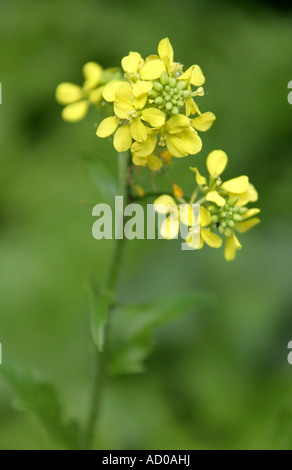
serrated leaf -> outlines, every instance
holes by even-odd
[[[197,292],[186,292],[169,296],[143,304],[124,306],[115,309],[111,318],[109,342],[107,354],[107,364],[109,375],[115,375],[137,373],[142,372],[144,368],[144,361],[150,353],[153,347],[153,339],[155,331],[158,327],[176,318],[179,314],[196,305],[203,299],[203,296]]]
[[[58,395],[54,387],[50,384],[42,382],[32,375],[14,366],[5,364],[0,367],[0,373],[12,388],[16,396],[16,405],[19,409],[32,412],[36,416],[53,439],[64,445],[69,449],[75,449],[78,447],[79,433],[78,423],[72,420],[67,422],[63,419],[61,406]]]
[[[117,193],[117,179],[113,173],[103,161],[97,155],[89,153],[86,153],[77,155],[84,160],[88,167],[90,176],[98,192],[100,199],[104,202],[111,204],[114,202],[114,198]]]

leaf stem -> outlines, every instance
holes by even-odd
[[[106,326],[104,334],[104,352],[96,351],[94,369],[93,386],[91,394],[89,411],[83,439],[84,444],[82,447],[87,450],[92,450],[94,443],[94,436],[99,420],[103,393],[106,376],[105,371],[105,357],[107,346],[107,341],[109,325],[109,315],[115,304],[115,294],[118,275],[122,259],[123,249],[125,242],[124,237],[115,240],[113,250],[106,277],[104,282],[102,291],[107,293],[109,300]],[[129,188],[127,182],[127,174],[129,163],[129,152],[123,152],[118,154],[118,187],[119,195],[123,196],[124,206],[128,203],[129,197]],[[124,228],[124,219],[123,213],[116,220],[121,220]]]

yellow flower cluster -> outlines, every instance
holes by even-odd
[[[174,199],[169,195],[162,195],[155,202],[156,211],[170,214],[161,226],[160,235],[167,239],[177,238],[180,221],[189,227],[189,233],[185,241],[191,248],[202,248],[205,243],[213,248],[220,248],[223,241],[221,236],[225,237],[225,257],[227,261],[234,260],[236,253],[242,247],[235,233],[244,233],[260,222],[256,215],[261,211],[256,208],[248,208],[247,204],[258,201],[258,195],[256,190],[245,175],[222,182],[220,176],[225,169],[228,161],[226,153],[220,150],[215,150],[208,155],[207,162],[207,167],[209,174],[209,179],[201,175],[197,168],[189,168],[195,173],[197,186],[187,206],[182,212]],[[196,246],[197,233],[194,228],[197,222],[194,217],[191,205],[200,203],[200,242],[199,247]],[[205,195],[196,201],[199,191]],[[179,202],[187,203],[180,197]]]
[[[198,65],[193,65],[183,72],[183,65],[174,61],[173,49],[167,37],[158,44],[158,55],[151,55],[144,60],[138,52],[130,52],[121,62],[124,73],[124,81],[114,80],[108,83],[102,91],[102,95],[105,101],[113,104],[114,115],[103,120],[97,130],[97,136],[104,138],[114,134],[113,145],[118,152],[131,150],[133,164],[140,166],[148,166],[153,170],[159,169],[163,162],[163,153],[167,150],[173,156],[178,158],[196,154],[202,149],[202,142],[197,131],[207,131],[215,119],[214,113],[208,112],[202,114],[194,100],[195,96],[203,96],[204,92],[202,86],[205,81],[204,75]]]
[[[57,88],[56,93],[56,99],[58,103],[65,106],[62,112],[62,117],[65,121],[72,122],[76,122],[82,120],[86,115],[90,105],[99,105],[103,99],[102,94],[106,84],[111,81],[120,78],[121,76],[119,69],[114,69],[114,68],[105,70],[98,64],[94,62],[89,62],[84,65],[83,70],[84,82],[82,87],[70,82],[61,83]]]

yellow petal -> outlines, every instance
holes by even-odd
[[[162,167],[162,163],[161,159],[156,156],[153,154],[152,154],[147,157],[147,165],[152,171],[156,171],[160,169]]]
[[[119,152],[123,152],[129,149],[131,145],[132,141],[129,124],[125,124],[127,125],[120,126],[115,133],[113,142],[115,149]]]
[[[56,92],[56,99],[60,104],[65,105],[69,104],[74,103],[82,99],[83,95],[83,91],[82,91],[81,87],[78,86],[72,83],[62,83],[57,87]]]
[[[165,67],[164,63],[160,60],[159,59],[155,59],[148,62],[144,64],[144,65],[140,71],[140,78],[143,80],[154,80],[160,78],[161,75],[164,70],[165,72]]]
[[[84,91],[86,92],[91,90],[95,88],[100,82],[101,77],[102,73],[102,67],[98,64],[94,62],[89,62],[83,66],[83,73],[85,80],[83,87]]]
[[[210,175],[214,176],[218,176],[222,174],[226,167],[228,160],[226,153],[221,150],[214,150],[208,155],[207,160],[207,167],[210,174]]]
[[[214,114],[210,112],[206,112],[196,117],[191,120],[193,127],[199,131],[203,132],[209,130],[213,123],[216,118]]]
[[[93,104],[97,104],[101,101],[103,97],[102,92],[103,94],[104,87],[102,86],[94,90],[92,90],[89,94],[89,102]]]
[[[160,231],[160,235],[164,238],[169,240],[177,237],[179,230],[179,221],[177,217],[175,216],[170,216],[164,220],[161,226]]]
[[[118,126],[118,122],[115,116],[112,117],[109,117],[103,120],[100,124],[97,130],[96,135],[99,137],[104,138],[109,136],[113,134],[116,130]]]
[[[244,233],[252,228],[256,225],[260,223],[260,219],[259,219],[255,217],[247,220],[245,220],[242,222],[238,222],[235,227],[238,232],[240,233]]]
[[[140,54],[136,52],[130,52],[128,56],[124,57],[121,62],[124,71],[130,74],[137,74],[140,68],[143,63],[143,60]]]
[[[133,85],[133,93],[135,97],[139,97],[139,96],[149,92],[152,88],[153,87],[153,83],[148,81],[149,82],[145,81],[137,80]]]
[[[195,226],[198,222],[193,209],[191,205],[187,204],[189,205],[184,205],[181,211],[180,212],[180,219],[184,225],[191,227]]]
[[[136,98],[135,98],[133,102],[134,106],[137,110],[143,109],[147,101],[148,96],[147,92],[146,94],[143,94]]]
[[[219,195],[217,191],[212,191],[207,194],[206,199],[208,201],[216,203],[219,206],[224,206],[226,202],[224,198]]]
[[[240,194],[245,192],[248,188],[249,184],[249,180],[247,176],[239,176],[241,177],[234,178],[230,180],[229,180],[222,184],[222,188],[229,192],[236,194]]]
[[[103,97],[106,101],[111,102],[112,102],[115,100],[115,96],[116,90],[120,87],[123,82],[118,80],[112,80],[106,84],[103,90]]]
[[[193,99],[191,98],[189,98],[186,102],[185,109],[186,107],[186,115],[188,116],[196,114],[196,113],[201,114],[201,113],[197,105]]]
[[[195,65],[192,71],[191,78],[191,84],[198,87],[202,86],[205,82],[205,78],[200,67],[197,65]]]
[[[138,142],[142,142],[146,140],[147,138],[147,131],[145,125],[144,125],[139,117],[136,118],[131,120],[130,129],[132,138]]]
[[[205,227],[211,224],[211,217],[210,213],[207,209],[202,206],[200,206],[200,225],[201,227]]]
[[[200,152],[202,148],[202,141],[198,134],[195,132],[185,131],[181,133],[181,137],[187,141],[188,143],[188,147],[189,153],[190,155],[194,155]]]
[[[153,127],[157,128],[162,126],[164,124],[165,120],[165,114],[161,111],[159,109],[153,108],[147,108],[143,110],[142,109],[141,115],[142,119],[147,122]]]
[[[152,136],[154,137],[150,137],[144,142],[134,142],[131,148],[132,153],[137,155],[139,157],[148,157],[154,150],[156,146],[157,140],[157,136]]]
[[[176,134],[184,130],[185,129],[190,127],[190,122],[188,118],[184,115],[180,114],[173,116],[167,121],[166,125],[166,129],[168,133],[172,134]]]
[[[169,152],[175,157],[180,158],[185,157],[189,155],[189,148],[187,144],[181,137],[176,137],[178,136],[174,135],[168,134],[170,135],[166,135],[166,145]]]
[[[213,248],[220,248],[222,244],[222,240],[218,235],[214,233],[209,230],[203,228],[201,231],[201,234],[203,239],[206,244]]]
[[[258,194],[254,186],[250,183],[249,183],[247,191],[238,195],[239,199],[237,203],[238,206],[244,206],[250,202],[256,202],[258,199]]]
[[[87,100],[83,100],[76,103],[72,104],[71,104],[65,107],[62,112],[62,117],[65,121],[72,122],[76,122],[81,120],[86,116],[88,109],[88,102]]]
[[[231,261],[235,258],[236,254],[236,251],[241,249],[242,247],[239,241],[235,235],[234,233],[233,236],[230,238],[226,238],[225,246],[225,250],[224,254],[225,258],[227,261]]]
[[[204,243],[200,233],[199,241],[198,238],[198,233],[196,232],[190,231],[185,240],[185,241],[190,248],[195,249],[200,249],[202,248]]]
[[[174,58],[173,49],[170,42],[168,38],[164,38],[159,42],[158,49],[158,53],[161,59],[166,58],[164,57],[168,58],[170,63],[172,63]]]
[[[242,217],[243,219],[247,219],[253,217],[258,214],[260,213],[260,209],[256,208],[252,208],[248,210]]]
[[[167,195],[163,195],[159,197],[154,201],[154,205],[155,211],[161,214],[166,214],[170,212],[177,212],[177,206],[174,199],[171,196]]]
[[[190,67],[178,78],[181,80],[189,80],[191,84],[198,87],[203,85],[205,81],[205,78],[200,67],[198,65],[194,65]]]
[[[132,157],[132,162],[137,166],[141,166],[145,167],[147,164],[147,157],[138,157],[137,155],[133,154]]]
[[[207,181],[205,177],[200,174],[199,170],[195,167],[190,167],[190,170],[196,173],[196,180],[197,184],[202,185],[206,185],[207,183]]]
[[[121,96],[117,97],[116,96],[116,100],[114,103],[114,112],[116,116],[117,116],[121,119],[129,119],[130,117],[132,112],[135,111],[132,102],[125,97]]]

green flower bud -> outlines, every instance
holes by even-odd
[[[235,226],[235,222],[233,220],[229,220],[228,222],[228,226],[232,228]]]
[[[175,115],[179,113],[179,110],[175,105],[172,110],[172,114]]]
[[[240,213],[238,214],[244,215],[248,210],[248,208],[246,207],[240,207],[238,212]]]
[[[178,104],[179,107],[183,107],[184,105],[184,101],[180,100],[179,100],[177,104]]]
[[[162,84],[158,82],[154,82],[153,85],[154,90],[157,90],[155,91],[161,92],[163,90],[163,86]]]
[[[239,214],[234,214],[233,217],[233,219],[235,222],[239,222],[243,220],[241,215]]]
[[[227,226],[227,222],[226,221],[222,221],[221,225],[222,225],[223,228],[226,228]]]
[[[219,220],[218,216],[216,215],[212,215],[211,218],[212,223],[216,224]]]
[[[172,101],[173,104],[176,105],[177,105],[177,100],[173,98]]]
[[[164,104],[164,101],[162,97],[160,96],[159,96],[155,99],[154,103],[158,106],[160,106]]]
[[[170,102],[167,102],[165,106],[166,110],[168,111],[172,110],[173,106],[174,105]]]
[[[232,231],[228,226],[224,231],[224,233],[225,237],[230,238],[232,237]]]
[[[169,92],[171,89],[169,85],[165,86],[165,91]]]
[[[239,197],[238,199],[238,196],[235,196],[231,198],[227,201],[227,204],[231,207],[235,206],[235,205],[238,201]]]
[[[192,92],[188,90],[184,90],[183,93],[184,98],[186,99],[190,97],[191,93]]]
[[[208,207],[209,212],[212,213],[216,212],[216,210],[215,206],[212,206],[212,205]]]
[[[170,95],[166,94],[165,95],[165,101],[171,101],[171,99]]]
[[[175,88],[177,84],[177,82],[175,78],[173,77],[172,76],[169,80],[169,84],[171,88]]]
[[[169,77],[166,71],[164,71],[161,76],[160,79],[160,81],[163,86],[168,85],[169,81]]]
[[[158,95],[154,90],[151,90],[148,94],[149,98],[151,99],[155,99]]]
[[[222,212],[222,218],[225,218],[227,214],[225,213],[227,212]]]
[[[220,225],[218,228],[219,233],[222,234],[224,233],[224,228]]]
[[[177,85],[180,90],[185,90],[188,84],[188,81],[184,80],[179,80],[178,83],[178,85]]]

